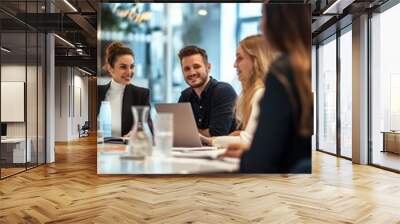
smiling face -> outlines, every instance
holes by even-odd
[[[134,74],[134,60],[132,55],[127,54],[125,55],[118,56],[115,62],[112,66],[109,66],[109,70],[111,75],[114,80],[115,81],[120,84],[126,85],[130,83],[132,78]]]
[[[239,46],[237,49],[236,58],[234,65],[235,69],[236,68],[239,81],[243,83],[247,82],[253,74],[254,73],[253,68],[253,62],[250,55],[246,53],[240,45]]]
[[[211,64],[205,64],[205,63],[201,54],[195,54],[193,55],[187,56],[182,58],[181,63],[182,69],[186,83],[193,88],[200,88],[206,85],[207,82],[209,77],[209,71],[211,67]]]

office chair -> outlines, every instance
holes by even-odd
[[[82,137],[87,137],[89,134],[90,124],[89,126],[89,121],[85,121],[85,122],[82,126],[81,128],[79,124],[78,125],[79,138]]]

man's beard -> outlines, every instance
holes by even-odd
[[[189,83],[188,84],[193,88],[198,88],[203,86],[207,81],[207,76],[205,77],[199,77],[200,81],[201,80],[200,82],[193,85]]]

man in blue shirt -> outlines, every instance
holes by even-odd
[[[200,134],[208,137],[215,136],[227,135],[235,130],[234,108],[237,96],[235,91],[230,84],[218,81],[209,75],[211,65],[208,61],[208,57],[205,50],[193,45],[182,48],[178,55],[180,59],[183,74],[186,82],[190,87],[189,87],[182,92],[178,102],[190,102],[192,107],[197,126]]]

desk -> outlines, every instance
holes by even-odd
[[[390,152],[400,154],[400,132],[398,131],[390,131],[386,132],[380,132],[383,133],[383,152]]]
[[[97,160],[97,173],[100,174],[194,174],[217,173],[228,173],[237,171],[239,167],[239,159],[233,159],[228,161],[194,158],[184,158],[170,157],[152,156],[142,160],[124,159],[123,156],[126,155],[125,146],[121,145],[103,144],[105,145],[98,145]]]
[[[3,159],[5,159],[6,163],[21,163],[30,162],[31,160],[31,146],[32,142],[30,138],[26,138],[28,143],[25,152],[25,138],[8,138],[4,139],[1,139],[1,154]],[[27,161],[24,160],[27,158]]]

